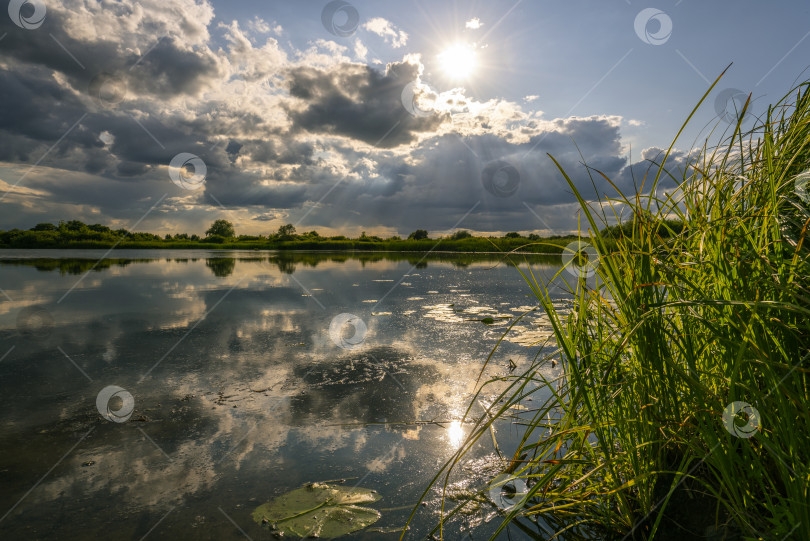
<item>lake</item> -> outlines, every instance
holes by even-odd
[[[180,251],[7,250],[0,253],[0,405],[3,411],[0,444],[0,529],[5,539],[268,539],[269,532],[250,518],[254,508],[306,483],[335,480],[376,490],[383,498],[371,506],[383,513],[375,528],[401,528],[435,473],[460,445],[471,425],[462,421],[485,360],[509,324],[526,312],[491,359],[481,380],[526,371],[551,331],[519,269],[491,255],[452,254],[371,254]],[[504,468],[490,438],[482,438],[449,480],[455,490],[482,488]],[[447,539],[463,539],[471,526],[477,540],[500,522],[494,508],[485,506],[447,525]],[[407,539],[422,539],[439,518],[440,490],[432,489],[412,522]],[[513,419],[496,425],[495,436],[502,452],[511,457],[521,431]],[[516,257],[540,279],[549,280],[560,268],[559,258]],[[484,407],[496,399],[498,388],[493,385],[472,408],[470,417],[481,417]],[[374,530],[351,534],[352,539],[397,539],[399,534]],[[558,377],[560,366],[542,365],[542,375]],[[567,295],[557,288],[552,295],[562,306]],[[547,392],[540,387],[532,400],[541,401]],[[526,535],[511,526],[511,540]]]

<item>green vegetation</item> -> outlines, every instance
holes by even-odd
[[[808,199],[796,185],[810,164],[810,83],[805,83],[769,110],[753,130],[743,133],[738,125],[720,146],[700,149],[678,182],[677,193],[658,195],[658,182],[669,175],[665,158],[654,177],[644,178],[642,193],[611,202],[633,215],[629,222],[606,230],[607,217],[587,204],[561,169],[579,201],[600,257],[596,277],[571,282],[574,305],[568,310],[553,306],[547,288],[529,271],[521,271],[554,327],[553,351],[522,374],[507,378],[508,386],[434,481],[446,486],[450,472],[496,420],[504,417],[539,385],[552,395],[523,417],[526,430],[521,443],[504,458],[504,472],[525,482],[529,490],[512,498],[517,504],[504,513],[498,533],[511,524],[543,540],[559,535],[573,539],[810,539],[810,271],[807,233],[810,222]],[[539,368],[551,359],[559,360],[563,375],[548,381]],[[443,514],[443,523],[464,508],[463,504]],[[486,394],[493,382],[485,382],[479,392]],[[755,408],[739,408],[742,401]]]
[[[206,237],[217,236],[227,239],[235,237],[235,230],[233,226],[229,221],[222,219],[217,219],[206,232]],[[166,239],[171,241],[171,236]]]
[[[276,232],[266,236],[238,235],[230,222],[221,219],[215,221],[202,237],[185,233],[161,236],[149,233],[131,233],[124,229],[115,230],[99,224],[88,225],[76,220],[61,222],[57,225],[42,222],[29,230],[14,229],[0,232],[0,248],[104,248],[185,249],[190,248],[355,251],[402,251],[425,252],[433,250],[467,252],[509,252],[515,250],[536,253],[560,254],[565,246],[578,238],[574,236],[555,236],[544,239],[535,234],[524,236],[512,231],[503,237],[476,237],[467,231],[458,231],[446,237],[430,238],[426,230],[420,229],[413,232],[404,240],[397,236],[385,239],[377,236],[367,236],[364,231],[360,237],[354,239],[343,236],[324,237],[313,231],[297,234],[294,226],[290,224],[280,226]]]
[[[287,493],[255,509],[252,515],[255,522],[270,529],[275,537],[320,538],[333,539],[363,529],[378,521],[382,515],[379,511],[362,505],[376,502],[381,499],[380,494],[373,490],[357,487],[348,487],[324,483],[311,483]]]

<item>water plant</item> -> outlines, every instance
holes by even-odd
[[[524,424],[522,441],[504,463],[504,473],[527,487],[513,496],[492,539],[511,524],[539,539],[810,539],[810,272],[808,247],[810,160],[810,82],[804,82],[767,110],[752,129],[741,129],[746,110],[716,146],[704,145],[672,166],[674,142],[640,181],[636,192],[601,204],[587,200],[561,168],[582,209],[584,242],[595,248],[587,265],[573,257],[574,279],[563,269],[574,302],[570,311],[556,308],[545,283],[527,266],[521,271],[554,329],[554,342],[528,371],[511,377],[509,387],[478,421],[466,441],[433,480],[446,486],[451,471],[483,435],[538,386],[546,388],[549,397]],[[548,382],[539,367],[550,359],[560,361],[563,377]],[[435,534],[443,538],[443,525],[460,507],[443,509]],[[616,184],[598,171],[590,169],[594,183]],[[719,77],[688,117],[684,128],[720,79]],[[677,186],[666,192],[660,188],[665,180]],[[672,219],[684,223],[677,231],[671,227]],[[489,388],[485,381],[473,402]]]

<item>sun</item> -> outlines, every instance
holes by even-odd
[[[477,56],[475,51],[471,46],[462,43],[458,43],[449,47],[439,54],[438,58],[441,68],[448,77],[455,79],[463,79],[472,75],[477,67]]]

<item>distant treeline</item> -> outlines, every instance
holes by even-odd
[[[445,251],[476,252],[490,252],[519,250],[536,253],[560,253],[564,247],[578,237],[572,235],[543,237],[535,234],[508,233],[502,237],[478,237],[465,230],[459,230],[448,236],[431,238],[426,230],[418,229],[405,238],[394,236],[387,238],[362,234],[356,238],[341,236],[321,236],[316,230],[298,234],[292,224],[280,226],[277,232],[266,235],[237,235],[232,224],[225,220],[216,220],[203,236],[184,233],[160,235],[111,228],[100,224],[86,224],[77,220],[62,221],[57,225],[50,223],[41,223],[28,230],[14,229],[0,232],[0,248],[165,248],[174,249],[197,248],[300,250],[349,250],[428,251],[434,249]],[[672,222],[661,228],[663,238],[684,228],[682,222]],[[615,237],[619,228],[627,230],[633,226],[629,224],[605,228],[603,236]]]

